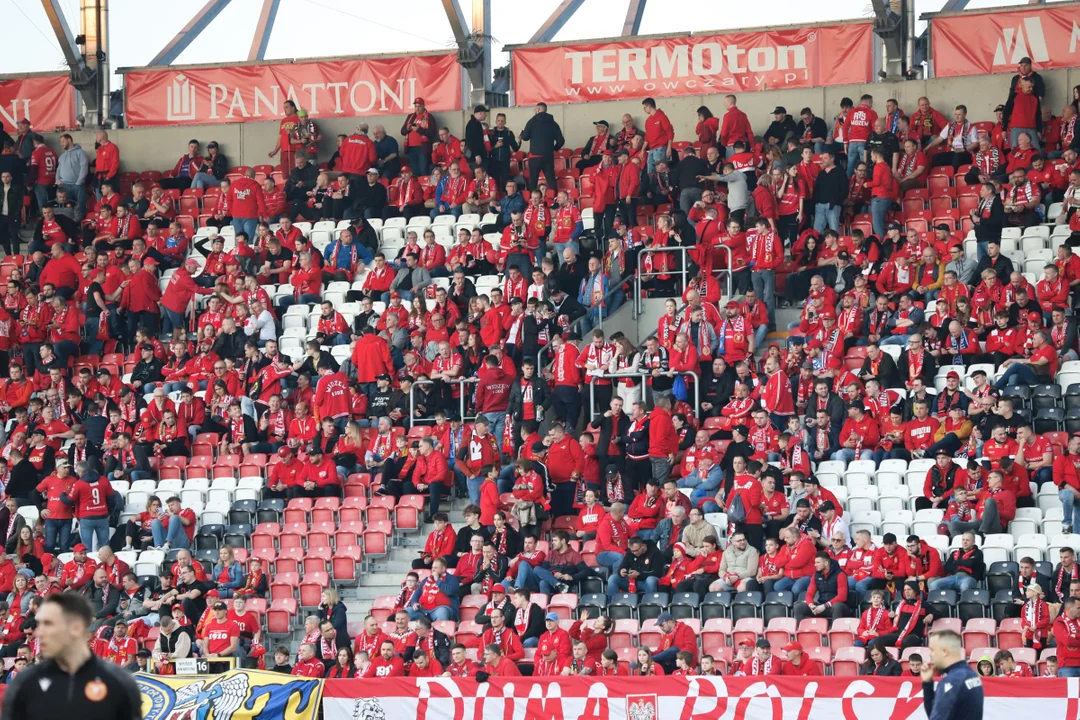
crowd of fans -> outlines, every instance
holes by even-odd
[[[626,675],[628,664],[608,645],[616,622],[584,612],[569,628],[547,605],[596,581],[611,601],[640,593],[787,593],[795,620],[860,618],[852,642],[869,648],[869,674],[900,674],[892,652],[923,647],[934,617],[926,593],[971,590],[986,580],[981,539],[1000,532],[1050,484],[1061,499],[1066,534],[1080,526],[1080,436],[1035,431],[1026,386],[1051,385],[1062,363],[1079,359],[1074,314],[1080,274],[1072,234],[1032,284],[1001,250],[1003,231],[1056,222],[1080,233],[1079,88],[1058,118],[1043,102],[1044,83],[1025,58],[993,123],[974,123],[958,105],[949,120],[924,97],[908,115],[890,99],[879,116],[871,95],[844,101],[830,124],[804,107],[797,122],[780,106],[760,139],[731,94],[721,118],[701,106],[696,142],[678,142],[664,110],[646,98],[642,128],[627,114],[617,130],[600,120],[586,146],[573,152],[543,103],[518,134],[481,104],[458,140],[417,101],[396,138],[378,125],[338,137],[336,153],[320,165],[318,127],[289,100],[274,149],[279,168],[231,168],[216,143],[193,141],[169,173],[121,174],[120,149],[100,130],[94,162],[66,135],[58,154],[24,122],[0,140],[0,279],[0,410],[5,414],[0,469],[6,499],[0,515],[8,556],[0,562],[0,655],[34,661],[34,614],[44,594],[70,590],[86,593],[95,607],[95,651],[135,670],[200,653],[311,677],[483,675]],[[225,544],[216,560],[192,557],[200,516],[173,491],[152,495],[137,515],[124,505],[130,485],[199,455],[261,468],[263,502],[340,498],[353,483],[385,497],[424,496],[432,530],[395,603],[391,633],[372,615],[352,634],[336,590],[326,588],[297,653],[275,647],[270,663],[261,620],[274,569]],[[814,474],[824,462],[867,469],[931,459],[915,510],[941,510],[938,532],[956,541],[944,555],[926,537],[851,531],[844,503]],[[666,609],[655,618],[659,645],[638,649],[634,674],[824,674],[798,641],[774,650],[766,638],[739,641],[731,659],[702,654],[694,629]],[[1080,674],[1080,573],[1067,546],[1051,576],[1040,576],[1031,557],[1020,560],[1015,608],[1028,647],[1057,647],[1057,675]],[[666,312],[643,346],[595,327],[637,287],[666,299]],[[784,302],[802,309],[785,345],[764,345]],[[138,577],[121,556],[160,552],[160,576]],[[924,227],[923,203],[944,186],[950,203]],[[312,334],[300,352],[286,353],[292,317]],[[447,497],[469,500],[459,528],[439,509]],[[993,673],[1022,674],[1004,648],[989,664]],[[343,221],[323,243],[305,222]],[[35,227],[27,256],[18,255],[23,225]],[[476,634],[446,632],[458,622],[477,622]],[[967,229],[974,230],[977,258],[964,252]],[[437,232],[446,215],[457,237]],[[720,308],[723,281],[735,291]]]

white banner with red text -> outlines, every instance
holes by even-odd
[[[797,678],[771,677],[624,677],[593,680],[582,677],[550,679],[520,678],[493,678],[485,683],[447,678],[420,679],[334,680],[324,681],[323,702],[324,720],[839,720],[926,720],[920,682],[913,679],[845,677]],[[1080,711],[1080,679],[991,679],[985,682],[984,720],[1020,720],[1027,718],[1076,720]]]
[[[632,37],[601,43],[549,44],[511,48],[511,61],[514,104],[590,102],[652,96],[659,97],[770,90],[869,82],[873,79],[873,24],[867,21],[841,24],[675,37]]]
[[[350,117],[410,113],[417,98],[423,98],[429,111],[453,111],[462,109],[462,72],[454,52],[397,57],[363,58],[205,67],[125,69],[126,120],[129,126],[231,123],[282,118],[284,100],[292,100],[312,117]]]

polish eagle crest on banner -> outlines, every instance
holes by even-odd
[[[657,697],[654,693],[653,695],[629,695],[626,697],[627,709],[627,720],[656,720],[658,716],[657,705]]]

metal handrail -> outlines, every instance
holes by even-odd
[[[594,410],[595,404],[595,383],[597,379],[609,379],[615,381],[636,377],[641,378],[642,400],[644,402],[648,378],[655,377],[649,372],[624,372],[606,372],[596,375],[589,375],[588,379],[589,387],[589,395],[588,418],[587,423],[591,423],[597,414]],[[662,376],[671,377],[678,375],[690,376],[693,383],[694,401],[693,408],[695,417],[700,417],[700,375],[692,371],[669,371],[671,375],[662,372]],[[613,394],[615,389],[615,382],[613,382]]]
[[[473,420],[478,416],[473,416],[467,417],[465,412],[466,406],[466,385],[480,382],[478,378],[470,377],[468,378],[459,378],[448,381],[443,380],[442,382],[452,385],[461,385],[461,391],[459,400],[460,406],[459,416],[463,422]],[[435,385],[435,380],[415,380],[409,390],[409,413],[410,419],[413,425],[420,424],[435,423],[434,415],[430,418],[415,418],[415,400],[414,389],[419,385]]]
[[[682,282],[681,287],[684,292],[688,282],[687,259],[687,253],[694,247],[678,246],[650,248],[643,247],[637,255],[638,267],[635,278],[635,293],[634,306],[637,316],[642,313],[642,298],[641,285],[643,281],[656,277],[662,274],[674,274],[671,272],[658,272],[646,273],[641,270],[643,255],[664,252],[683,253],[680,273]],[[712,272],[717,276],[724,275],[726,291],[723,295],[730,297],[733,292],[733,278],[730,269],[732,257],[732,249],[724,245],[720,244],[710,247],[709,251],[719,250],[726,256],[727,268]],[[681,292],[677,295],[681,298]]]

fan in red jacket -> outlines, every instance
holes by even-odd
[[[824,670],[819,662],[811,659],[806,655],[800,643],[793,641],[782,648],[789,658],[782,664],[780,674],[786,676],[824,676]]]
[[[674,671],[676,655],[681,651],[685,651],[691,654],[691,665],[696,665],[698,652],[696,635],[690,626],[675,620],[671,613],[664,611],[657,617],[656,622],[662,633],[660,641],[652,656],[653,661],[661,665],[668,672]]]
[[[404,661],[395,654],[393,641],[388,639],[383,641],[380,647],[378,656],[372,658],[367,668],[361,677],[368,678],[401,677],[405,676]]]

